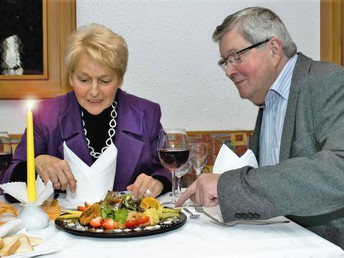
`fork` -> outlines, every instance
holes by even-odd
[[[218,223],[224,223],[222,222],[205,211],[202,206],[198,205],[195,205],[195,210],[200,213],[202,213],[209,217],[210,218],[214,221]]]
[[[281,219],[277,220],[278,219],[274,220],[258,220],[240,221],[233,221],[229,222],[211,221],[214,223],[218,225],[224,226],[227,227],[231,227],[238,224],[255,225],[264,225],[282,223],[289,223],[290,221],[286,219]]]
[[[195,219],[199,217],[201,215],[199,214],[195,214],[190,211],[190,210],[185,207],[182,209],[185,210],[189,215],[190,213],[190,218],[193,219]]]
[[[287,219],[283,218],[277,218],[265,220],[255,220],[243,221],[239,221],[223,222],[214,217],[205,211],[202,206],[198,205],[195,205],[195,210],[200,213],[204,213],[207,216],[212,219],[211,223],[212,222],[219,225],[224,226],[230,227],[239,224],[243,224],[260,225],[264,225],[280,223],[287,223],[291,222]]]

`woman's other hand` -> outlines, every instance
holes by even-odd
[[[76,180],[67,162],[58,158],[52,156],[46,155],[40,155],[35,158],[35,162],[36,170],[38,174],[46,185],[50,179],[51,183],[52,182],[55,189],[66,190],[67,186],[70,188],[71,192],[75,192],[76,188]]]
[[[141,173],[137,178],[134,183],[128,186],[127,190],[132,192],[134,198],[135,197],[139,197],[137,198],[146,197],[157,197],[161,193],[163,189],[163,185],[159,180],[155,179],[154,178],[143,173]]]

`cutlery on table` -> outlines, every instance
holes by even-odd
[[[192,219],[196,219],[199,218],[200,214],[195,214],[190,211],[190,210],[185,207],[182,209],[187,212],[190,216],[188,216]]]
[[[214,221],[218,223],[222,223],[222,222],[208,213],[204,210],[202,206],[198,205],[195,205],[195,210],[200,213],[202,213],[209,217],[210,218]]]
[[[211,222],[215,223],[215,224],[227,227],[229,227],[240,224],[253,225],[264,225],[282,223],[289,223],[290,221],[286,219],[281,219],[279,220],[251,220],[245,221],[243,220],[227,222],[221,222],[212,220]]]
[[[211,215],[204,210],[202,206],[198,205],[196,205],[195,208],[196,211],[202,213],[203,213],[207,216],[212,219],[211,223],[212,222],[218,225],[230,227],[238,224],[257,225],[264,225],[282,223],[288,223],[291,221],[287,219],[282,217],[283,218],[274,218],[267,220],[239,220],[227,222],[223,222],[216,218]]]

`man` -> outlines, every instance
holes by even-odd
[[[206,206],[220,206],[224,221],[243,219],[266,219],[281,215],[285,216],[334,243],[344,248],[344,70],[342,66],[312,60],[301,53],[297,53],[297,48],[280,18],[269,9],[254,7],[244,9],[229,16],[216,29],[213,35],[214,41],[219,43],[219,48],[222,58],[219,64],[238,89],[241,98],[248,99],[256,105],[260,107],[251,148],[256,155],[260,168],[245,167],[220,174],[202,174],[186,191],[175,205],[180,206],[188,199]]]

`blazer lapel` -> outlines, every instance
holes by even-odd
[[[116,133],[115,140],[115,144],[118,150],[117,163],[117,168],[115,181],[115,189],[124,189],[129,184],[131,179],[134,174],[136,167],[141,156],[144,144],[143,141],[143,131],[142,124],[144,113],[135,108],[134,103],[130,102],[126,94],[119,89],[117,93],[118,107],[118,115]],[[116,178],[120,178],[122,180],[116,180]],[[119,185],[119,181],[122,183]]]
[[[290,153],[294,128],[296,113],[296,109],[298,101],[298,98],[301,87],[301,80],[309,76],[308,75],[311,66],[312,60],[301,53],[298,53],[298,59],[295,66],[292,78],[290,91],[289,95],[288,102],[283,129],[281,142],[280,155],[280,161],[286,160],[290,157]]]
[[[254,133],[250,148],[253,151],[258,162],[259,164],[259,148],[260,132],[262,121],[262,119],[264,108],[259,108],[257,119],[254,131]]]
[[[61,105],[66,105],[65,113],[60,115],[59,122],[60,129],[62,141],[63,144],[64,140],[68,147],[82,160],[89,166],[93,165],[92,164],[92,159],[89,153],[86,141],[85,142],[84,132],[80,120],[80,112],[79,107],[73,91],[65,100],[67,100]],[[62,144],[59,146],[61,153],[63,153],[63,146]]]

